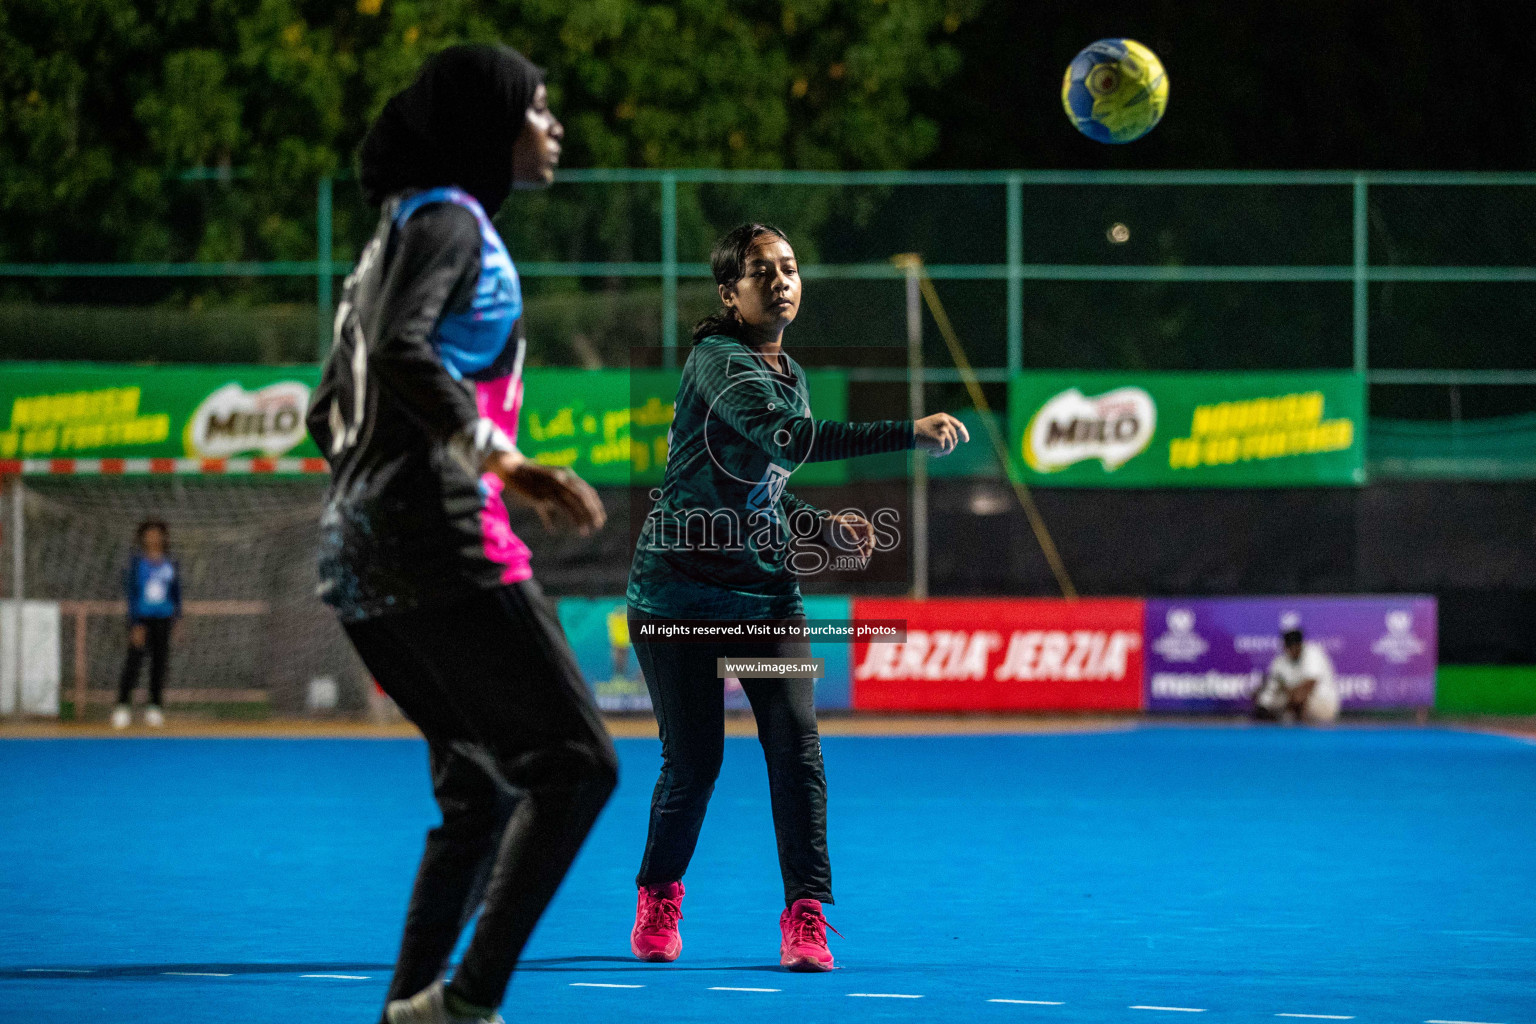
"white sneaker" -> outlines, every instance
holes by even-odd
[[[466,1017],[449,1014],[444,1004],[444,986],[442,981],[438,981],[409,999],[390,1001],[386,1008],[386,1018],[389,1024],[505,1024],[504,1018],[495,1012],[490,1017]]]
[[[125,704],[119,704],[115,708],[112,714],[111,721],[112,727],[116,730],[122,730],[127,728],[131,723],[131,714],[129,706]]]
[[[160,707],[154,705],[150,705],[146,707],[144,718],[145,722],[149,727],[158,729],[163,727],[165,723],[164,715]]]

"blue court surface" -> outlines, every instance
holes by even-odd
[[[754,740],[729,740],[727,762],[687,885],[683,958],[674,965],[642,965],[627,957],[636,868],[660,746],[653,740],[622,740],[623,783],[533,941],[503,1010],[510,1022],[773,1021],[969,1020],[1026,1023],[1289,1020],[1536,1022],[1536,743],[1444,729],[1345,728],[1330,730],[1147,726],[1126,731],[1053,735],[899,738],[827,738],[837,905],[828,910],[841,969],[828,975],[791,975],[777,968],[779,886],[763,765]],[[0,742],[0,1022],[360,1022],[376,1020],[423,831],[435,821],[421,743],[397,740],[200,740],[163,738]]]

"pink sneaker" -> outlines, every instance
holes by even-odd
[[[828,971],[834,969],[834,959],[827,946],[826,929],[830,927],[823,914],[821,901],[812,899],[799,899],[781,913],[780,923],[782,936],[781,947],[781,966],[793,971],[808,972]]]
[[[631,949],[636,957],[645,962],[671,962],[679,956],[682,946],[678,923],[682,918],[681,903],[685,890],[681,881],[655,886],[640,886],[638,892],[636,918],[631,937]]]

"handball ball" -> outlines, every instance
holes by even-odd
[[[1102,39],[1084,48],[1067,67],[1062,86],[1062,100],[1067,113],[1079,131],[1098,142],[1116,144],[1134,141],[1149,132],[1161,120],[1167,105],[1170,84],[1160,60],[1149,48],[1131,39]]]

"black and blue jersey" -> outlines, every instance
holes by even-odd
[[[477,474],[484,438],[474,439],[482,426],[505,439],[504,433],[479,415],[473,382],[507,377],[520,365],[523,351],[521,286],[504,244],[478,201],[460,189],[444,187],[403,193],[385,202],[378,229],[345,284],[335,321],[335,340],[307,419],[311,434],[331,465],[332,477],[320,526],[320,596],[347,622],[457,600],[501,582],[505,566],[487,556],[482,520],[485,499]]]

